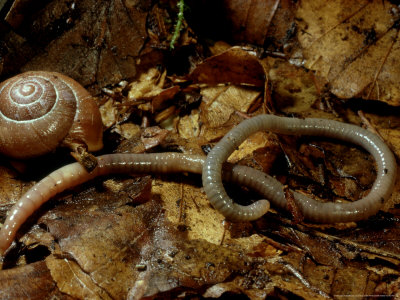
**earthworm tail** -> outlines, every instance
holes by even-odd
[[[221,139],[208,155],[203,168],[202,176],[204,189],[212,205],[230,220],[237,221],[255,220],[266,212],[261,208],[264,204],[264,200],[255,202],[248,206],[242,206],[234,203],[225,192],[221,179],[221,173],[222,165],[234,150],[248,137],[257,131],[268,130],[276,133],[298,135],[315,135],[344,140],[359,145],[368,151],[375,159],[377,166],[377,177],[368,195],[357,201],[350,203],[321,203],[298,193],[293,193],[304,216],[312,221],[327,223],[355,221],[366,218],[376,213],[382,205],[390,196],[394,186],[396,174],[396,161],[391,151],[378,136],[360,127],[331,120],[321,119],[303,119],[280,117],[272,115],[260,115],[242,122]],[[274,196],[268,199],[280,207],[285,208],[286,202],[283,192],[282,187],[276,185],[273,191]]]

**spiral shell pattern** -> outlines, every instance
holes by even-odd
[[[77,107],[76,99],[76,95],[69,82],[65,80],[63,75],[57,73],[36,71],[23,73],[5,81],[0,86],[0,152],[10,157],[19,158],[35,157],[51,151],[61,142],[68,133],[74,121]],[[28,148],[29,154],[26,154]]]

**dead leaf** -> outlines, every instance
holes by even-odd
[[[254,53],[250,53],[237,47],[238,48],[232,48],[220,54],[207,59],[193,70],[188,78],[197,82],[212,84],[224,83],[243,84],[249,84],[263,87],[265,83],[265,73],[263,67],[258,59],[254,55]]]
[[[317,72],[317,74],[327,80],[331,92],[337,96],[346,99],[356,97],[367,99],[381,100],[397,107],[400,103],[400,92],[398,86],[400,75],[398,68],[399,47],[398,30],[397,26],[400,16],[399,8],[388,1],[377,1],[339,1],[327,3],[323,1],[302,1],[296,15],[300,21],[299,26],[298,37],[305,60],[306,67]]]
[[[259,91],[239,86],[219,86],[215,87],[206,87],[201,90],[201,92],[203,99],[202,107],[205,112],[203,115],[205,119],[204,121],[210,128],[217,128],[225,125],[235,112],[247,113],[250,107],[257,99],[260,95]]]
[[[62,293],[66,294],[76,299],[112,299],[104,290],[97,286],[96,282],[93,282],[89,275],[84,272],[76,262],[65,259],[59,259],[52,256],[46,258],[46,264],[50,271],[52,277]]]
[[[238,40],[246,41],[250,43],[255,43],[259,45],[264,45],[271,22],[278,8],[280,1],[273,0],[269,1],[227,1],[227,17],[232,21],[232,29]]]
[[[48,299],[53,297],[59,299],[74,299],[74,298],[63,293],[57,287],[56,283],[53,279],[48,268],[47,267],[45,262],[38,262],[32,264],[26,265],[22,267],[5,270],[0,273],[0,298],[5,299],[9,298],[18,299]]]

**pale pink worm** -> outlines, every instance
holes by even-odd
[[[7,217],[0,231],[0,255],[3,255],[13,241],[18,230],[25,221],[43,204],[57,194],[69,188],[79,185],[96,177],[109,174],[136,173],[159,173],[188,172],[200,174],[205,160],[205,156],[193,155],[188,155],[177,153],[156,153],[152,154],[110,154],[97,157],[98,165],[90,174],[78,163],[73,163],[65,166],[53,172],[40,181],[24,194],[13,207]],[[257,181],[253,181],[250,174],[252,169],[247,167],[240,167],[236,170],[234,166],[226,165],[227,170],[224,172],[229,174],[229,180],[252,187]],[[258,176],[264,176],[264,173],[259,172]],[[245,170],[251,170],[248,175]]]
[[[298,193],[293,192],[300,208],[307,219],[320,222],[340,222],[360,220],[377,212],[383,203],[390,195],[394,184],[396,169],[396,164],[393,155],[386,145],[375,135],[359,127],[338,122],[319,119],[309,119],[305,120],[285,118],[266,115],[253,118],[243,122],[221,140],[209,155],[206,162],[204,157],[172,153],[148,154],[111,154],[98,157],[98,166],[93,172],[89,173],[78,163],[70,164],[55,171],[36,184],[13,207],[0,231],[0,254],[4,254],[11,244],[19,228],[35,210],[58,193],[99,176],[113,173],[184,172],[203,173],[205,179],[205,190],[212,204],[229,219],[239,221],[256,219],[266,213],[269,208],[269,202],[265,200],[260,200],[248,206],[241,206],[233,203],[226,194],[222,185],[215,184],[221,181],[221,168],[223,162],[236,147],[242,141],[253,132],[266,129],[276,132],[290,134],[306,134],[327,136],[346,140],[361,145],[373,155],[377,162],[378,175],[369,195],[353,203],[321,203]],[[273,178],[262,172],[243,166],[234,166],[226,165],[225,175],[226,179],[252,188],[281,208],[286,208],[286,201],[281,184]],[[226,196],[223,200],[226,206],[217,201],[225,192]],[[209,178],[216,190],[210,192]],[[228,151],[222,151],[221,145],[226,145]],[[214,164],[219,171],[215,175]],[[269,120],[265,126],[265,118]],[[235,215],[236,208],[240,212]]]

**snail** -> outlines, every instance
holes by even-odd
[[[72,149],[77,159],[84,150],[95,151],[102,149],[102,123],[100,113],[97,106],[89,92],[73,79],[59,73],[43,71],[29,71],[8,79],[0,84],[0,153],[6,156],[17,159],[26,159],[36,157],[51,152],[59,146],[66,146]]]

